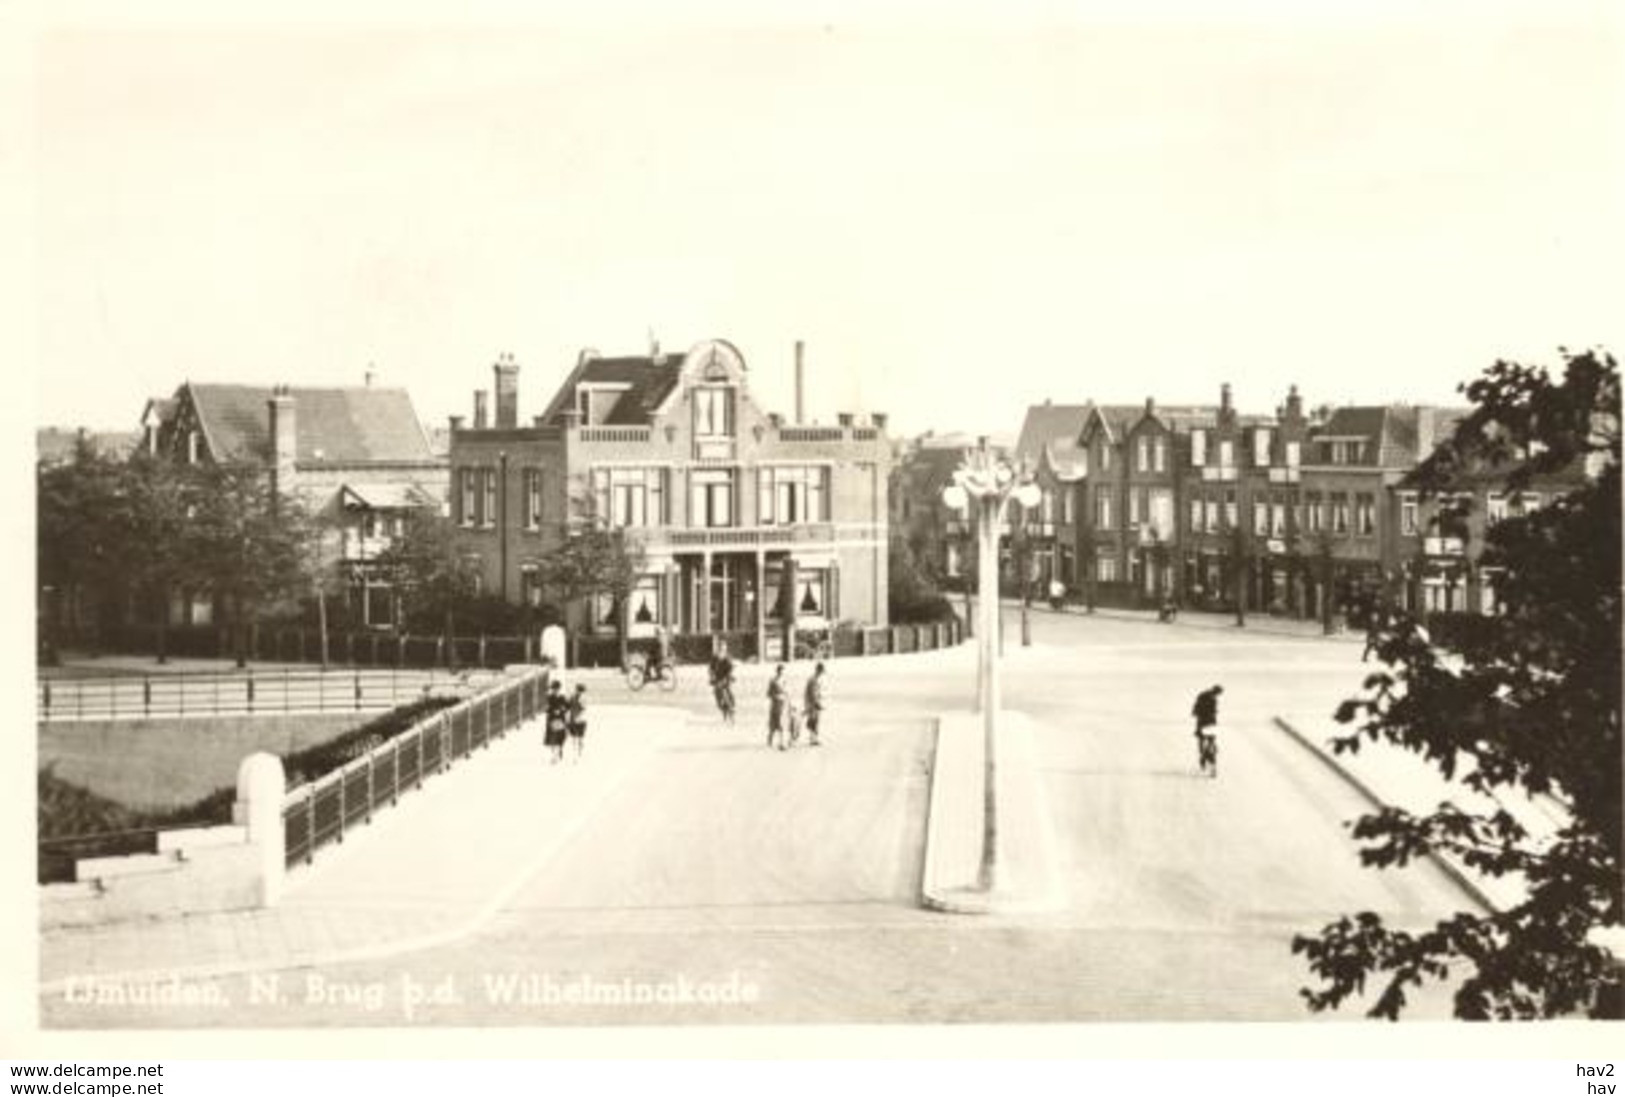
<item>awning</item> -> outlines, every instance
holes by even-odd
[[[346,484],[341,487],[341,502],[344,507],[374,510],[402,510],[431,505],[435,502],[433,496],[417,483],[397,483],[358,485]]]

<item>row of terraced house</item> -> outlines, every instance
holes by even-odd
[[[1325,407],[1308,414],[1296,386],[1270,414],[1241,413],[1225,383],[1218,404],[1197,406],[1052,404],[1030,407],[1012,454],[1039,481],[1043,500],[1009,544],[1029,564],[1028,579],[1041,595],[1057,582],[1072,598],[1109,605],[1235,609],[1308,618],[1329,617],[1355,589],[1382,587],[1411,611],[1495,612],[1494,574],[1477,563],[1486,524],[1542,504],[1576,486],[1582,469],[1540,480],[1514,495],[1488,479],[1471,491],[1430,499],[1407,478],[1464,415],[1466,409],[1407,405]],[[902,482],[914,485],[912,498],[902,502],[898,517],[922,507],[938,525],[937,566],[950,576],[957,571],[965,527],[930,498],[953,456],[927,443],[904,457]],[[909,466],[936,472],[909,478]]]

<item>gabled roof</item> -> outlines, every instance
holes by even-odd
[[[1375,444],[1364,447],[1358,467],[1408,468],[1427,456],[1423,449],[1431,451],[1438,441],[1448,436],[1458,421],[1468,413],[1466,409],[1395,405],[1391,406],[1353,406],[1337,408],[1322,426],[1312,433],[1315,440],[1348,439],[1358,438]],[[1428,418],[1427,430],[1420,422],[1423,416]]]
[[[1088,408],[1088,413],[1078,433],[1079,439],[1091,424],[1096,425],[1105,432],[1108,439],[1115,443],[1144,415],[1144,405],[1100,405],[1090,404]]]
[[[684,358],[683,354],[667,354],[656,358],[648,356],[600,357],[584,357],[560,387],[543,416],[543,423],[554,425],[564,410],[571,406],[577,386],[583,384],[628,386],[603,422],[612,425],[646,425],[677,384]]]
[[[428,462],[435,460],[407,392],[403,389],[372,387],[324,388],[290,387],[294,403],[296,459],[301,462]],[[274,391],[268,386],[187,383],[188,390],[215,460],[264,460],[270,449],[268,405]]]
[[[420,486],[412,483],[385,483],[375,484],[343,484],[341,491],[342,506],[374,510],[403,510],[432,505],[435,501],[432,495]]]
[[[1075,440],[1081,432],[1091,405],[1061,405],[1047,403],[1028,407],[1013,457],[1018,461],[1036,467],[1046,444],[1057,440]]]

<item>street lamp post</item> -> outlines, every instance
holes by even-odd
[[[984,436],[976,449],[969,452],[944,493],[944,501],[956,510],[969,510],[979,538],[977,590],[980,620],[978,655],[978,703],[982,718],[984,742],[984,828],[977,886],[984,892],[995,891],[998,881],[998,820],[996,790],[997,724],[1001,701],[1001,687],[998,664],[1000,609],[998,597],[999,531],[1006,505],[1014,499],[1018,506],[1030,509],[1040,501],[1037,486],[1020,478],[1012,466],[996,457]]]

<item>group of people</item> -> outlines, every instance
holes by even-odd
[[[553,765],[563,761],[567,739],[573,747],[572,760],[579,762],[583,754],[587,723],[584,697],[586,685],[578,682],[571,694],[565,694],[561,681],[554,679],[551,684],[545,706],[544,742],[550,753],[550,759]]]
[[[827,671],[823,662],[818,662],[802,690],[800,707],[793,702],[791,686],[785,675],[785,664],[777,664],[767,687],[768,711],[767,746],[784,750],[799,742],[801,730],[805,726],[811,746],[821,746],[820,736],[827,699]],[[722,642],[708,665],[708,677],[718,708],[726,723],[734,723],[736,707],[734,691],[735,668],[726,645]]]

